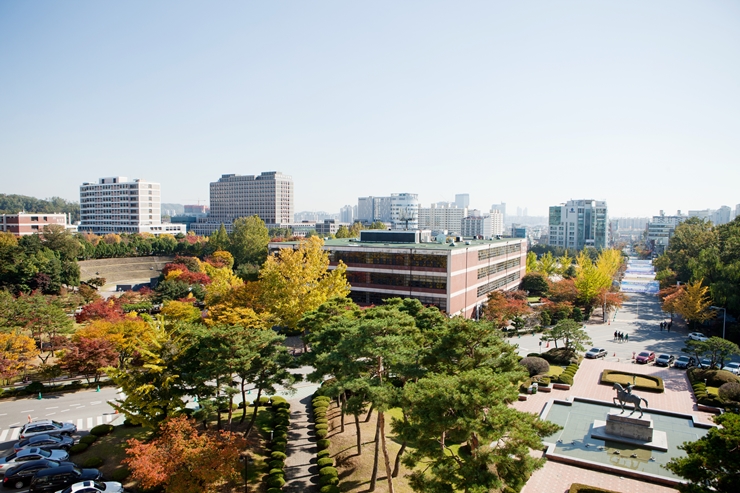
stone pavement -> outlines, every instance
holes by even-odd
[[[290,400],[291,408],[291,415],[290,428],[288,433],[287,458],[285,463],[286,483],[283,487],[283,491],[297,493],[319,491],[313,481],[317,481],[317,466],[315,465],[317,452],[315,432],[313,431],[312,416],[310,408],[312,396],[308,395],[301,398]]]

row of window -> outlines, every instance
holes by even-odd
[[[349,296],[355,303],[362,305],[382,305],[387,299],[397,297],[399,296],[372,292],[356,291],[352,290]],[[404,295],[403,298],[417,299],[425,306],[435,306],[443,312],[447,310],[446,298],[437,298],[420,295]]]
[[[516,272],[508,275],[500,279],[495,280],[478,287],[477,292],[477,296],[480,297],[485,295],[495,290],[503,287],[510,283],[515,281],[520,278],[520,271]]]
[[[360,272],[350,271],[346,273],[348,282],[352,285],[363,284],[381,285],[385,286],[411,288],[418,288],[435,289],[445,291],[447,286],[445,277],[440,277],[420,275],[395,274],[368,272]]]
[[[480,279],[505,270],[512,268],[516,268],[520,267],[521,258],[516,258],[503,262],[501,262],[487,266],[478,269],[478,279]]]
[[[447,269],[447,255],[440,255],[397,253],[371,252],[335,251],[330,253],[330,258],[332,262],[337,262],[342,261],[346,264],[385,265],[408,267],[419,267]]]
[[[521,253],[521,243],[516,243],[502,246],[492,247],[478,251],[478,259],[482,260],[486,259],[514,253]]]

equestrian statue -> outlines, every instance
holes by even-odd
[[[619,400],[621,407],[623,413],[624,411],[624,403],[630,403],[634,405],[634,409],[630,415],[636,411],[640,411],[640,419],[643,415],[643,410],[640,405],[640,401],[644,401],[646,409],[648,407],[648,403],[646,399],[640,397],[632,394],[632,385],[628,383],[626,389],[622,387],[619,383],[614,383],[613,387],[617,392],[617,396],[612,399],[615,405],[617,400]]]

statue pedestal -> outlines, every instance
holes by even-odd
[[[592,427],[591,437],[603,440],[625,443],[639,446],[655,450],[667,451],[667,434],[662,431],[654,430],[652,419],[642,418],[636,418],[625,415],[610,413],[607,416],[607,421],[595,420]]]

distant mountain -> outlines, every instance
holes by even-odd
[[[17,214],[18,212],[39,213],[69,213],[72,222],[80,221],[80,205],[76,202],[70,202],[59,197],[54,197],[47,199],[38,199],[33,197],[13,194],[0,194],[0,214]]]
[[[162,215],[180,215],[184,214],[184,207],[182,204],[168,203],[161,203],[161,209]]]

